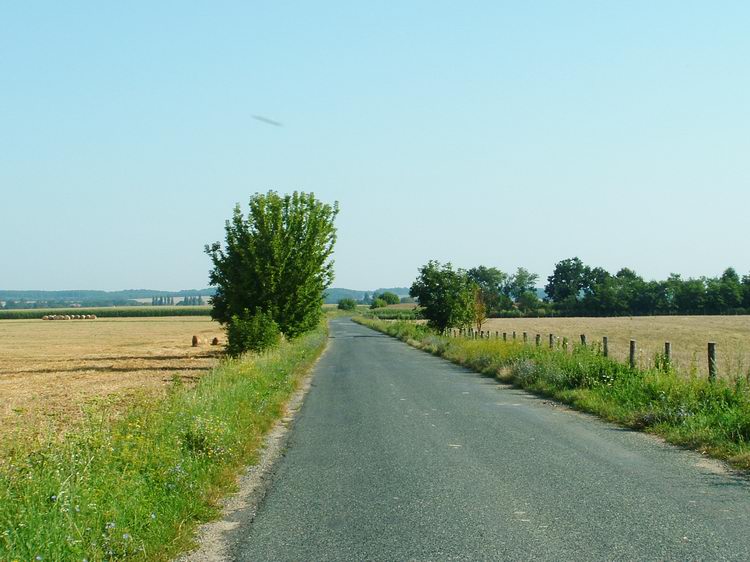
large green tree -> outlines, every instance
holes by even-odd
[[[591,270],[579,258],[575,257],[560,261],[556,264],[552,275],[547,278],[548,282],[544,289],[548,299],[563,309],[571,309],[576,308],[582,292],[589,286]]]
[[[475,309],[478,287],[462,269],[454,270],[450,263],[442,265],[436,261],[432,260],[419,269],[419,277],[415,280],[410,289],[410,295],[418,300],[421,308],[423,317],[427,319],[429,326],[441,332],[454,327],[468,327],[476,320]]]
[[[232,218],[226,222],[225,245],[218,242],[206,246],[206,251],[214,264],[209,276],[210,284],[217,287],[213,302],[212,318],[224,323],[230,322],[233,316],[259,310],[269,314],[286,336],[294,337],[316,326],[320,317],[323,292],[333,281],[333,263],[330,259],[336,238],[334,220],[338,212],[338,204],[329,205],[317,200],[313,193],[295,192],[290,195],[281,195],[273,191],[263,194],[255,194],[250,198],[247,216],[243,214],[239,204],[235,208]]]
[[[505,292],[509,279],[508,274],[494,267],[481,266],[472,268],[467,271],[468,277],[480,287],[480,297],[485,308],[486,314],[492,314],[512,307],[512,302]]]

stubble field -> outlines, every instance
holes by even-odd
[[[107,417],[115,416],[132,401],[160,397],[176,380],[189,385],[216,364],[222,347],[209,345],[211,338],[217,337],[224,343],[223,333],[219,325],[207,317],[168,317],[164,318],[111,318],[92,320],[49,321],[35,320],[0,320],[0,442],[10,446],[15,440],[59,434],[95,410]],[[191,347],[191,339],[194,334],[202,340],[200,347]]]
[[[509,340],[514,330],[520,340],[524,331],[528,334],[529,342],[533,343],[537,333],[542,334],[542,345],[548,345],[548,333],[560,338],[567,337],[571,345],[580,342],[580,335],[585,334],[589,343],[601,343],[603,335],[608,337],[610,356],[625,362],[628,357],[630,339],[636,340],[638,348],[638,362],[641,367],[653,366],[656,354],[663,353],[665,341],[671,342],[673,364],[682,375],[706,376],[708,371],[707,360],[707,342],[717,343],[717,364],[719,377],[748,377],[750,370],[750,316],[656,316],[652,317],[581,318],[547,318],[489,319],[482,328],[494,334],[497,330],[501,334],[507,331]]]

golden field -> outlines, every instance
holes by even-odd
[[[41,320],[0,320],[0,441],[6,441],[19,434],[59,432],[79,420],[94,406],[107,416],[113,416],[132,400],[158,398],[175,380],[190,383],[209,370],[218,360],[222,347],[208,345],[213,337],[218,337],[223,347],[224,335],[220,325],[207,317],[162,317],[158,318],[108,318],[92,320],[45,321]],[[191,342],[193,334],[201,339],[200,347],[192,347]]]
[[[603,335],[608,337],[610,356],[623,361],[627,361],[629,350],[629,340],[637,340],[639,364],[643,367],[652,366],[657,353],[663,353],[665,341],[670,341],[672,346],[672,360],[679,372],[688,375],[707,376],[707,342],[717,343],[717,364],[719,376],[730,377],[738,376],[747,377],[750,372],[750,316],[656,316],[649,317],[587,318],[544,318],[488,319],[482,329],[493,332],[507,332],[509,340],[514,329],[520,341],[525,330],[528,334],[529,342],[533,343],[537,333],[542,334],[542,345],[548,345],[548,334],[567,338],[571,344],[580,342],[580,335],[585,334],[589,343],[601,342]]]

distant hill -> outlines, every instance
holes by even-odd
[[[387,291],[392,292],[401,297],[405,297],[409,296],[409,287],[394,287],[392,288],[381,288],[373,290],[356,290],[344,288],[328,288],[324,294],[324,303],[329,304],[336,304],[340,299],[347,298],[351,298],[355,300],[362,300],[367,292],[371,296],[375,293],[382,293]]]
[[[145,298],[150,298],[154,296],[171,296],[175,297],[192,296],[212,296],[215,292],[214,288],[173,291],[167,291],[143,289],[131,289],[119,291],[79,290],[49,291],[27,290],[0,290],[0,300],[68,300],[72,301],[83,300],[121,300]]]
[[[30,290],[0,290],[0,302],[6,303],[10,301],[14,304],[5,306],[12,308],[30,308],[42,305],[52,307],[67,306],[73,304],[84,306],[122,306],[143,304],[136,299],[150,299],[154,297],[174,297],[178,299],[185,297],[210,297],[216,292],[213,288],[173,291],[167,291],[144,289],[133,289],[118,291],[81,290],[48,291]]]

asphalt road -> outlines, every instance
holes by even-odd
[[[750,560],[750,485],[699,454],[668,446],[651,437],[622,429],[568,410],[453,365],[344,319],[332,321],[331,346],[317,366],[311,390],[293,428],[286,454],[278,464],[271,486],[255,518],[234,531],[232,557],[244,560]]]

